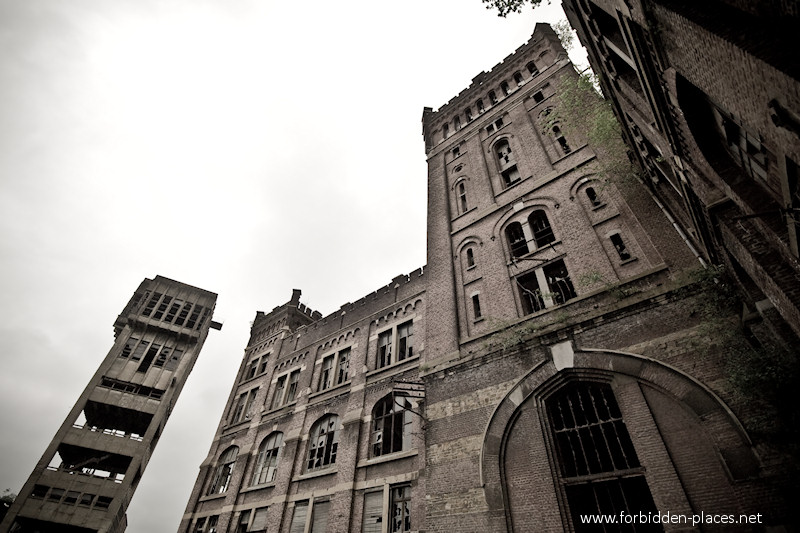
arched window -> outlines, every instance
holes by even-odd
[[[273,481],[275,478],[281,445],[282,445],[283,433],[279,432],[274,432],[264,439],[259,447],[256,465],[252,478],[251,485],[259,485]]]
[[[587,187],[585,190],[585,194],[591,203],[593,207],[599,207],[602,203],[599,198],[598,195],[593,187]]]
[[[517,84],[517,86],[521,86],[523,83],[523,77],[521,73],[517,71],[513,74],[513,78],[514,80]]]
[[[506,233],[511,253],[513,257],[520,257],[529,253],[527,242],[522,226],[519,222],[512,222],[506,229]]]
[[[539,72],[534,62],[529,62],[526,66],[527,69],[532,77],[537,75]]]
[[[460,214],[465,213],[468,209],[466,190],[464,181],[461,181],[458,185],[457,189],[458,191],[458,198],[459,210]]]
[[[448,124],[444,124],[442,129],[443,135],[443,139],[445,139],[449,137],[449,126]]]
[[[465,117],[467,121],[467,122],[471,122],[473,119],[471,108],[467,107],[465,110]]]
[[[372,412],[373,428],[371,437],[372,451],[372,456],[375,457],[410,449],[411,429],[411,405],[407,398],[390,394],[377,402]]]
[[[475,263],[474,252],[472,248],[467,248],[466,253],[466,259],[467,267],[469,268],[475,266]]]
[[[502,140],[495,145],[495,150],[498,160],[500,164],[501,168],[509,164],[514,162],[511,149],[509,144],[506,140]]]
[[[509,95],[511,91],[508,82],[504,81],[502,81],[500,86],[502,91],[505,96]]]
[[[542,210],[536,210],[529,216],[528,221],[531,228],[534,243],[536,248],[540,248],[550,243],[555,241],[555,237],[548,219],[544,211]]]
[[[499,100],[498,99],[496,95],[495,91],[491,90],[493,91],[489,91],[488,96],[492,105],[497,104]]]
[[[609,237],[611,242],[619,256],[622,261],[626,261],[631,259],[631,255],[626,246],[620,234],[616,232]]]
[[[461,129],[461,120],[459,116],[455,116],[457,117],[454,117],[453,126],[454,124],[454,131],[457,131]]]
[[[554,125],[552,128],[552,132],[553,136],[561,149],[564,155],[569,154],[572,150],[563,135],[558,125]]]
[[[220,494],[226,492],[229,486],[239,449],[237,446],[231,446],[223,452],[218,461],[212,484],[211,485],[208,494]]]
[[[307,464],[307,470],[309,471],[321,469],[329,466],[335,464],[338,445],[338,427],[339,423],[338,416],[334,415],[327,415],[315,423],[312,427],[309,439],[309,448]]]
[[[614,394],[610,386],[604,383],[574,381],[566,384],[545,402],[551,432],[570,515],[577,529],[581,523],[579,517],[585,515],[611,515],[649,513],[656,510],[647,482]]]
[[[476,103],[476,106],[479,114],[481,114],[485,112],[485,107],[483,102],[482,99],[478,99]]]

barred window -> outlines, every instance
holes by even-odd
[[[607,383],[573,381],[564,386],[546,401],[549,424],[553,435],[560,472],[573,525],[578,532],[595,530],[580,522],[580,515],[597,514],[618,515],[622,512],[632,514],[656,512],[652,497],[613,391]],[[658,524],[631,524],[628,531],[663,531]]]

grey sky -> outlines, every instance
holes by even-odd
[[[141,280],[158,274],[219,293],[216,319],[225,323],[222,331],[211,333],[129,509],[129,533],[175,531],[234,379],[256,310],[267,310],[288,300],[293,288],[303,289],[302,302],[326,315],[425,263],[426,169],[420,119],[423,106],[438,108],[529,38],[535,22],[563,19],[559,6],[547,6],[503,21],[475,0],[414,0],[386,3],[361,1],[289,3],[248,0],[0,0],[0,329],[0,488],[17,492],[112,343],[114,319]]]

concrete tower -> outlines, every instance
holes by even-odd
[[[115,533],[126,529],[126,510],[176,401],[199,354],[210,328],[219,329],[220,325],[212,321],[216,294],[158,276],[143,281],[114,323],[115,343],[60,428],[25,484],[0,527],[1,531],[56,533]]]

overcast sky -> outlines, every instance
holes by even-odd
[[[129,533],[176,532],[202,460],[206,455],[239,364],[255,313],[287,302],[294,287],[303,290],[302,302],[326,315],[425,263],[426,166],[420,119],[425,105],[436,109],[529,39],[536,21],[555,22],[564,18],[559,6],[546,6],[505,20],[486,10],[479,0],[333,1],[284,2],[247,0],[0,0],[0,402],[0,488],[18,491],[113,342],[113,322],[142,279],[161,275],[219,293],[215,319],[224,323],[223,331],[212,331],[129,508]]]

